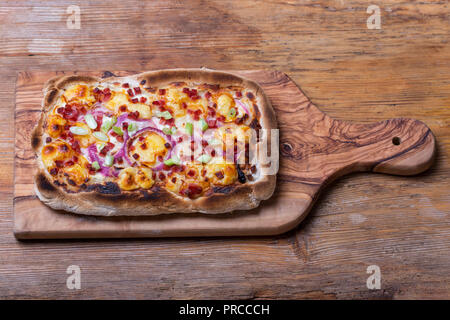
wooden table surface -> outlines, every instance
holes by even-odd
[[[1,1],[0,9],[0,298],[154,298],[300,299],[305,298],[450,298],[450,55],[450,9],[447,1],[248,1],[162,1],[57,1]],[[201,66],[218,69],[277,69],[286,73],[297,82],[315,104],[334,118],[364,122],[370,122],[395,117],[411,117],[425,122],[434,132],[438,145],[437,161],[430,171],[415,177],[402,177],[377,174],[351,174],[331,185],[321,196],[307,219],[295,230],[279,236],[244,238],[224,238],[17,242],[12,233],[12,218],[14,138],[14,89],[17,72],[35,70],[146,70],[164,68]],[[81,290],[69,290],[66,286],[68,265],[78,265],[81,269]],[[368,290],[366,268],[375,264],[381,269],[381,290]],[[381,29],[367,29],[368,5],[379,5],[381,12]],[[69,5],[80,5],[81,29],[69,29],[66,22]]]

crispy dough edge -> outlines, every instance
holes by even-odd
[[[63,210],[80,214],[102,216],[150,216],[171,213],[192,213],[197,212],[209,214],[216,214],[229,212],[237,210],[248,210],[258,207],[261,201],[270,198],[275,190],[276,180],[276,175],[265,175],[255,183],[214,188],[215,193],[194,200],[181,198],[164,189],[156,187],[149,192],[141,190],[137,191],[109,190],[102,187],[95,188],[88,192],[69,193],[53,183],[50,174],[46,172],[40,159],[39,150],[42,144],[43,124],[45,114],[53,104],[60,89],[64,89],[69,84],[83,82],[110,82],[124,77],[117,77],[100,78],[79,75],[58,76],[47,81],[44,87],[44,96],[41,117],[32,134],[32,146],[38,160],[39,169],[34,178],[36,195],[46,205],[57,210]],[[146,80],[149,85],[155,86],[175,81],[187,81],[211,83],[217,83],[224,86],[241,86],[252,90],[255,94],[260,114],[260,124],[263,129],[278,129],[275,114],[270,102],[260,86],[254,81],[226,72],[204,69],[168,69],[138,73],[124,78],[133,78],[139,81]],[[270,137],[268,137],[268,145],[270,145]],[[262,174],[266,170],[262,166]]]

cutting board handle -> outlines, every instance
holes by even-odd
[[[423,122],[413,119],[397,118],[379,122],[367,124],[360,124],[343,121],[328,119],[328,126],[330,140],[329,145],[331,149],[328,160],[336,164],[336,171],[332,173],[340,175],[354,171],[370,171],[398,175],[412,175],[420,173],[428,169],[433,162],[436,151],[436,144],[434,136],[430,129]]]

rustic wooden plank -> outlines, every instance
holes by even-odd
[[[16,88],[16,120],[14,223],[14,233],[20,239],[133,237],[143,237],[267,235],[280,234],[296,226],[308,213],[319,193],[326,184],[342,175],[357,171],[370,171],[404,175],[416,174],[428,169],[434,160],[435,141],[430,129],[418,121],[407,119],[396,119],[364,125],[332,119],[316,108],[292,81],[285,74],[275,71],[238,71],[234,72],[258,82],[269,98],[276,113],[279,131],[280,157],[276,192],[268,201],[264,201],[258,208],[245,212],[224,215],[178,214],[158,217],[114,218],[80,216],[61,213],[50,209],[36,199],[33,175],[35,171],[34,153],[31,148],[31,135],[40,115],[39,106],[42,99],[42,88],[47,80],[56,76],[55,72],[31,72],[19,73]],[[129,72],[115,71],[85,73],[86,74],[101,77],[108,74],[127,75]],[[393,139],[398,139],[398,145],[393,144]]]
[[[449,298],[449,252],[450,122],[450,50],[448,45],[449,23],[449,5],[444,1],[301,1],[273,1],[262,4],[251,1],[218,1],[198,2],[154,1],[146,3],[128,0],[123,2],[94,1],[82,7],[82,30],[66,30],[64,17],[59,16],[71,2],[29,1],[2,1],[0,7],[0,203],[0,296],[8,298],[276,298]],[[417,177],[391,177],[384,175],[353,174],[335,183],[321,195],[309,217],[295,231],[276,237],[217,239],[184,239],[108,241],[69,241],[17,243],[12,234],[13,147],[14,87],[16,72],[26,70],[73,70],[74,63],[79,71],[105,68],[120,70],[146,70],[170,67],[193,67],[206,66],[218,69],[252,69],[271,68],[287,72],[319,108],[335,119],[369,122],[396,117],[417,118],[429,125],[437,137],[438,155],[436,164],[430,171]],[[64,41],[61,53],[29,52],[28,47],[34,39],[49,39]],[[82,291],[69,291],[65,286],[67,265],[80,264],[82,271]],[[382,290],[367,290],[365,269],[370,264],[378,264],[382,272]],[[382,14],[382,30],[368,30],[366,26],[368,4],[379,4]],[[226,30],[219,38],[215,30]],[[114,37],[133,41],[117,42]]]

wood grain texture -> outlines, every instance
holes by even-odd
[[[0,296],[4,298],[256,298],[450,298],[450,193],[450,91],[449,4],[444,1],[278,1],[134,1],[126,0],[121,2],[97,1],[81,4],[81,30],[67,30],[65,10],[73,1],[1,1],[0,6],[0,265]],[[332,118],[366,123],[401,117],[418,119],[427,124],[435,134],[438,148],[436,163],[431,170],[414,178],[360,173],[344,177],[324,191],[309,216],[294,230],[282,236],[187,239],[56,241],[17,242],[12,234],[13,222],[14,94],[17,71],[74,70],[74,64],[78,70],[146,70],[173,67],[208,67],[218,69],[277,69],[285,72],[300,85],[311,101]],[[79,264],[82,271],[82,290],[72,291],[66,288],[66,267],[71,264]],[[380,265],[382,275],[382,290],[368,290],[366,268],[372,264]],[[382,26],[381,30],[368,30],[366,9],[371,4],[380,5]]]
[[[420,121],[400,118],[369,124],[360,124],[332,119],[317,108],[286,74],[276,71],[230,71],[236,74],[258,82],[270,100],[277,115],[281,150],[276,191],[274,195],[254,210],[218,215],[192,214],[174,214],[155,217],[97,217],[77,215],[52,210],[39,201],[34,190],[34,176],[37,166],[31,145],[32,131],[40,117],[40,103],[43,98],[42,88],[47,81],[63,72],[19,72],[16,88],[15,135],[14,233],[18,239],[134,237],[232,236],[247,235],[275,235],[288,231],[300,223],[308,213],[324,186],[342,175],[359,171],[370,171],[404,175],[413,175],[427,170],[432,164],[436,150],[434,137],[430,129]],[[81,74],[104,78],[112,75],[125,76],[134,73],[119,71],[102,71]]]

